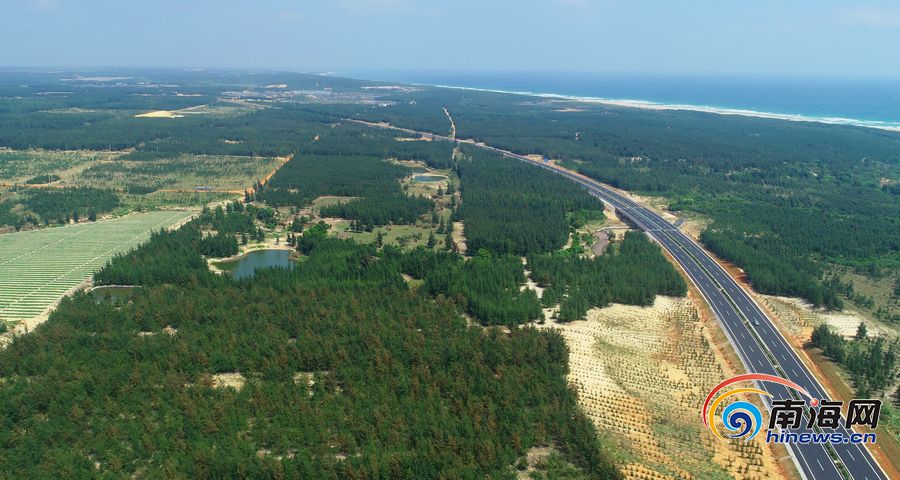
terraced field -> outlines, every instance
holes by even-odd
[[[171,226],[190,216],[194,212],[186,211],[160,211],[130,215],[110,220],[32,231],[13,233],[0,235],[0,320],[10,320],[31,318],[41,314],[56,303],[67,291],[79,285],[116,253],[126,251],[148,238],[151,231]]]

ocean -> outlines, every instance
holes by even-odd
[[[673,107],[713,112],[768,116],[796,120],[806,120],[895,129],[900,129],[900,80],[764,78],[697,76],[664,76],[615,74],[493,73],[409,72],[357,72],[352,76],[377,80],[523,93],[544,94],[618,101],[646,107]]]

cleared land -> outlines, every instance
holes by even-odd
[[[55,174],[64,180],[72,178],[89,166],[99,162],[111,161],[120,156],[121,152],[81,151],[56,151],[39,149],[15,150],[0,147],[0,185],[20,184],[37,175]]]
[[[119,159],[108,161],[97,162],[72,181],[76,184],[103,188],[126,189],[132,185],[137,185],[165,190],[190,190],[199,187],[221,190],[232,190],[241,193],[256,181],[266,177],[280,165],[280,160],[270,157],[254,157],[211,155],[191,155],[186,154],[167,158],[155,159],[151,161]]]
[[[181,210],[177,211],[161,211],[131,215],[110,220],[0,235],[0,319],[6,320],[25,319],[40,315],[55,304],[65,293],[85,281],[114,254],[127,251],[147,238],[151,231],[169,227],[178,223],[190,216],[194,212]]]
[[[832,327],[834,331],[849,338],[855,335],[857,327],[861,321],[866,323],[869,337],[882,336],[891,341],[897,340],[898,334],[895,324],[887,324],[865,317],[858,312],[847,310],[840,312],[828,312],[813,308],[807,302],[795,298],[760,295],[761,302],[770,312],[788,341],[794,345],[801,357],[817,374],[833,397],[847,402],[856,397],[851,376],[844,368],[826,357],[821,350],[807,346],[813,329],[824,322]],[[900,457],[900,417],[895,406],[893,393],[900,387],[900,382],[895,382],[893,386],[889,387],[882,398],[884,403],[878,427],[879,440],[872,452],[888,471],[889,476],[896,472],[895,459]]]
[[[710,335],[710,326],[703,320],[691,299],[659,297],[651,308],[613,304],[608,308],[590,310],[586,320],[564,323],[547,322],[546,327],[558,328],[570,349],[570,381],[578,392],[579,402],[598,427],[609,434],[621,448],[617,453],[627,479],[719,479],[734,478],[757,479],[782,477],[783,473],[776,463],[774,455],[762,441],[725,443],[715,440],[696,417],[707,391],[731,373]]]

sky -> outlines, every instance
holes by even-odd
[[[232,67],[343,73],[412,70],[653,73],[825,77],[900,78],[900,1],[869,0],[443,0],[0,0],[0,66]]]

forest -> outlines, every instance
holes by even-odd
[[[99,302],[86,293],[64,300],[48,321],[28,336],[17,337],[0,355],[0,408],[5,427],[0,432],[0,471],[19,478],[104,475],[118,477],[138,474],[146,478],[439,478],[516,478],[514,467],[531,446],[553,445],[584,478],[619,478],[589,419],[580,411],[566,382],[567,348],[558,333],[525,328],[503,333],[467,326],[451,297],[494,288],[496,278],[522,279],[518,258],[463,262],[455,253],[419,250],[410,253],[328,237],[315,228],[305,229],[297,246],[306,259],[294,270],[270,269],[241,282],[211,273],[200,255],[201,226],[240,224],[243,213],[233,208],[206,213],[178,230],[157,233],[143,246],[110,262],[96,277],[98,282],[143,285],[124,303]],[[484,275],[480,284],[455,287],[442,282],[443,274],[426,288],[409,289],[401,274],[407,271],[426,276],[442,265],[467,271],[466,279]],[[240,389],[216,387],[216,374],[239,372],[246,381]]]
[[[355,220],[361,230],[371,231],[375,225],[399,224],[413,224],[422,215],[433,209],[433,203],[427,198],[405,195],[407,194],[395,192],[381,195],[376,194],[344,202],[340,202],[320,209],[320,214],[330,217],[338,217]]]
[[[237,254],[239,250],[238,234],[255,234],[257,230],[254,221],[256,213],[252,207],[245,208],[240,202],[232,202],[223,209],[220,205],[214,209],[205,208],[199,215],[176,230],[153,232],[147,242],[125,254],[117,254],[102,268],[94,274],[94,284],[99,285],[130,285],[137,286],[198,283],[217,285],[222,283],[222,278],[211,274],[203,256],[214,257],[227,257]]]
[[[396,264],[399,271],[424,282],[421,290],[433,296],[449,298],[462,310],[483,325],[502,325],[510,327],[533,321],[543,321],[543,313],[538,299],[533,290],[519,288],[525,281],[524,267],[519,258],[508,254],[496,255],[484,250],[478,255],[465,260],[458,253],[420,248],[404,253],[395,247],[384,247],[384,261]]]
[[[24,188],[17,191],[18,195],[0,203],[0,225],[13,225],[17,230],[28,224],[38,226],[53,223],[62,224],[83,219],[95,221],[98,215],[107,213],[119,206],[119,197],[114,191],[82,187],[73,187],[69,188]]]
[[[305,206],[319,196],[330,195],[349,197],[358,197],[320,209],[322,215],[346,218],[356,221],[369,231],[376,225],[414,223],[417,218],[433,209],[433,203],[428,199],[407,195],[401,189],[400,180],[409,174],[409,169],[374,156],[344,156],[339,154],[325,155],[302,155],[290,161],[275,174],[269,182],[257,189],[250,199],[261,201],[273,206]]]
[[[563,322],[582,319],[589,309],[606,306],[610,303],[617,303],[648,306],[653,304],[656,295],[663,295],[683,297],[687,294],[687,286],[683,278],[663,256],[659,246],[651,242],[645,234],[638,232],[627,232],[622,240],[613,251],[592,259],[578,256],[567,251],[530,255],[528,259],[528,267],[531,271],[531,277],[539,286],[545,288],[541,300],[545,307],[560,304],[558,320]]]
[[[530,448],[551,446],[559,471],[547,478],[620,478],[612,458],[617,452],[579,409],[569,383],[567,345],[554,329],[538,329],[545,307],[560,304],[558,321],[571,321],[612,302],[649,306],[656,295],[685,296],[685,283],[647,236],[631,232],[596,258],[585,258],[576,229],[604,218],[598,201],[561,177],[475,148],[409,138],[410,134],[361,124],[353,120],[377,121],[446,135],[451,128],[442,108],[451,111],[460,136],[525,154],[544,154],[584,174],[637,193],[664,196],[671,210],[710,220],[700,239],[715,253],[742,266],[758,291],[804,297],[818,305],[837,309],[849,290],[828,268],[833,264],[863,272],[895,272],[900,264],[899,136],[874,130],[682,112],[653,112],[565,102],[493,93],[425,88],[373,91],[359,88],[371,83],[317,75],[200,73],[147,71],[120,85],[21,72],[0,77],[0,148],[117,151],[141,173],[188,171],[161,161],[188,155],[237,155],[250,158],[294,155],[269,181],[259,179],[243,200],[206,209],[178,230],[155,232],[146,243],[111,260],[93,276],[95,285],[137,285],[126,301],[102,300],[81,292],[63,300],[45,323],[0,351],[0,478],[423,478],[512,479]],[[400,181],[413,171],[392,160],[417,160],[459,176],[458,191],[444,194],[453,221],[463,221],[468,257],[459,254],[452,241],[412,249],[336,238],[326,225],[294,220],[289,239],[300,258],[295,269],[260,269],[253,278],[239,280],[211,272],[206,259],[234,255],[243,243],[277,226],[279,206],[295,211],[323,195],[347,197],[319,212],[351,219],[356,230],[375,230],[430,215],[439,235],[454,236],[430,200],[408,195]],[[0,223],[17,227],[95,218],[161,186],[130,181],[125,196],[109,190],[12,187],[0,203]],[[851,372],[859,394],[882,393],[895,378],[897,345],[863,332],[851,341],[818,327],[811,342]],[[163,119],[135,118],[144,111],[202,106],[195,114]],[[527,274],[544,289],[542,296],[522,286]],[[286,82],[289,91],[271,91],[264,86]],[[30,184],[55,180],[36,173]]]
[[[481,248],[500,253],[509,253],[521,256],[555,250],[563,247],[569,237],[570,225],[567,215],[579,211],[591,211],[602,210],[602,205],[579,187],[559,176],[495,154],[474,149],[466,150],[468,158],[457,163],[456,168],[461,181],[462,204],[455,214],[455,218],[464,219],[467,244],[469,249],[477,252]]]
[[[542,99],[525,100],[518,96],[471,91],[434,89],[411,94],[387,96],[398,103],[382,109],[355,109],[357,117],[443,133],[448,129],[441,109],[446,106],[453,114],[460,138],[469,138],[523,154],[542,154],[561,161],[563,165],[611,185],[638,193],[666,197],[672,210],[701,215],[713,221],[702,239],[711,250],[743,268],[759,292],[783,295],[800,295],[818,306],[841,308],[839,294],[827,280],[830,264],[846,265],[864,272],[872,265],[894,271],[900,270],[900,200],[896,179],[900,177],[900,134],[871,129],[681,111],[652,111]],[[324,114],[328,109],[312,106]]]
[[[846,368],[853,380],[857,396],[861,398],[870,398],[883,395],[888,387],[892,386],[898,374],[898,355],[900,355],[900,340],[891,341],[881,336],[868,336],[865,324],[860,322],[856,335],[851,339],[846,339],[823,322],[813,330],[809,346],[821,349],[827,357]]]

